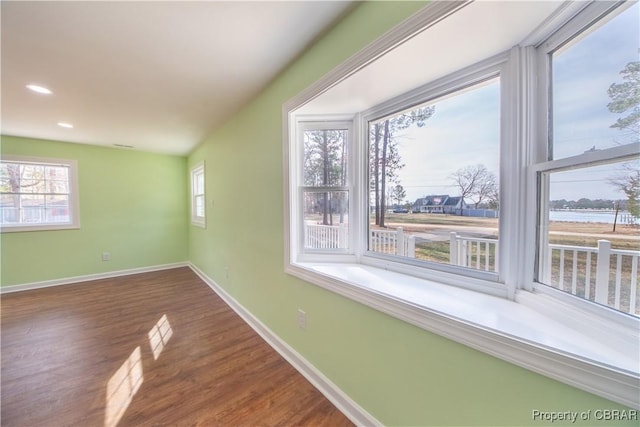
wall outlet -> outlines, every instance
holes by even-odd
[[[102,255],[102,261],[109,261],[111,260],[111,256],[110,252],[103,252]]]
[[[306,330],[307,324],[307,316],[306,312],[301,309],[297,309],[297,322],[300,329],[305,330]]]

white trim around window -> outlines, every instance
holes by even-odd
[[[0,204],[0,214],[2,218],[0,229],[3,233],[8,232],[38,231],[76,229],[80,228],[78,177],[78,166],[76,160],[10,155],[3,155],[0,163],[3,167],[2,186],[2,200]]]
[[[539,139],[544,137],[539,117],[546,114],[545,98],[539,96],[537,46],[523,45],[437,80],[373,108],[353,115],[354,144],[351,148],[350,197],[352,203],[349,225],[355,236],[349,253],[315,254],[311,258],[301,249],[299,179],[300,175],[299,124],[303,119],[296,115],[296,110],[400,43],[453,13],[443,2],[433,2],[306,90],[283,105],[285,220],[285,272],[417,326],[570,385],[631,407],[640,408],[640,319],[535,284],[536,234],[538,199],[535,175],[539,173],[564,167],[565,160],[544,164],[545,149],[540,149]],[[368,201],[367,148],[365,138],[368,133],[366,118],[407,108],[499,73],[501,79],[500,254],[504,261],[496,277],[445,268],[435,269],[420,267],[390,257],[367,254],[366,247]],[[563,10],[572,12],[553,15],[525,40],[544,40],[541,28],[555,31],[586,7],[569,3]],[[630,156],[628,147],[594,155],[616,158]],[[325,121],[335,120],[335,116],[326,116]]]
[[[190,205],[191,219],[191,224],[198,227],[206,228],[206,202],[205,179],[205,163],[203,161],[193,166],[190,170],[190,196],[191,201]]]

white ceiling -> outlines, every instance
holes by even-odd
[[[403,93],[485,59],[506,51],[526,39],[551,16],[559,12],[573,14],[587,3],[579,2],[572,7],[561,0],[535,1],[501,1],[481,0],[468,4],[453,14],[415,36],[347,78],[299,109],[301,114],[350,114],[361,112]]]
[[[141,150],[183,155],[188,153],[214,129],[222,124],[261,90],[289,63],[352,6],[353,2],[336,1],[242,2],[238,1],[162,2],[157,1],[125,2],[47,2],[1,1],[1,42],[2,134],[102,145],[128,145]],[[35,94],[24,87],[32,82],[53,90],[51,95]],[[57,122],[72,122],[74,129],[59,128]]]

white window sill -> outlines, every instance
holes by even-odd
[[[52,223],[50,224],[38,224],[16,225],[4,225],[0,226],[0,233],[19,232],[46,231],[79,229],[81,227],[77,224],[61,223]]]
[[[193,220],[192,218],[191,223],[191,225],[202,228],[206,228],[206,222],[203,220]]]
[[[561,317],[551,316],[538,307],[554,308],[549,296],[525,292],[517,302],[361,264],[333,263],[297,263],[288,267],[286,272],[422,328],[510,362],[611,400],[640,409],[640,321],[633,320],[624,325],[598,320],[598,327],[593,328],[583,322],[561,322],[562,316],[567,316],[567,306],[557,307],[564,310]],[[585,315],[572,308],[578,319]]]

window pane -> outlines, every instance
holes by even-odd
[[[633,161],[581,168],[575,170],[543,174],[542,182],[549,181],[547,195],[542,191],[542,201],[547,203],[548,208],[543,210],[540,227],[541,231],[538,266],[538,280],[544,284],[627,313],[640,315],[638,269],[638,259],[640,252],[640,162]]]
[[[203,217],[205,216],[205,211],[204,196],[200,195],[199,196],[195,196],[195,216],[204,218]]]
[[[1,186],[0,191],[5,192],[20,192],[20,172],[21,168],[20,165],[12,163],[5,163],[1,165],[0,174]]]
[[[304,217],[304,249],[348,249],[348,235],[349,231],[348,224],[348,208],[349,204],[347,191],[335,191],[331,192],[305,192],[303,209]]]
[[[0,192],[1,192],[5,193],[12,192],[12,184],[11,179],[3,177],[1,177],[0,180]]]
[[[194,194],[203,194],[204,192],[204,173],[202,172],[198,172],[195,176],[195,185]]]
[[[56,195],[54,196],[46,196],[46,217],[45,222],[70,222],[69,205],[69,197],[62,195]]]
[[[53,194],[69,194],[69,188],[68,181],[56,180],[49,180],[46,184],[46,192]]]
[[[63,166],[47,166],[45,170],[47,180],[61,180],[68,181],[68,168]]]
[[[19,191],[23,193],[45,193],[45,183],[43,179],[33,178],[20,179],[20,186]]]
[[[497,271],[499,187],[498,189],[500,134],[500,91],[498,79],[494,79],[423,106],[369,124],[369,148],[370,203],[368,244],[370,251],[489,271]]]
[[[27,179],[38,178],[42,177],[44,172],[44,167],[30,164],[24,164],[20,166],[20,171],[21,177]]]
[[[21,221],[27,223],[37,223],[44,222],[45,214],[45,198],[41,195],[20,195],[20,201]]]
[[[347,184],[347,130],[336,130],[325,129],[321,130],[308,130],[304,131],[304,145],[303,186],[343,186]]]
[[[2,194],[0,200],[0,209],[2,210],[0,218],[0,223],[5,224],[14,224],[19,222],[19,212],[18,208],[19,204],[19,196],[7,194]]]
[[[639,7],[637,3],[606,23],[585,32],[552,54],[553,140],[552,156],[556,159],[581,154],[586,151],[607,148],[638,141],[640,119],[637,108],[637,100],[640,82],[640,65],[638,53],[640,35]]]

